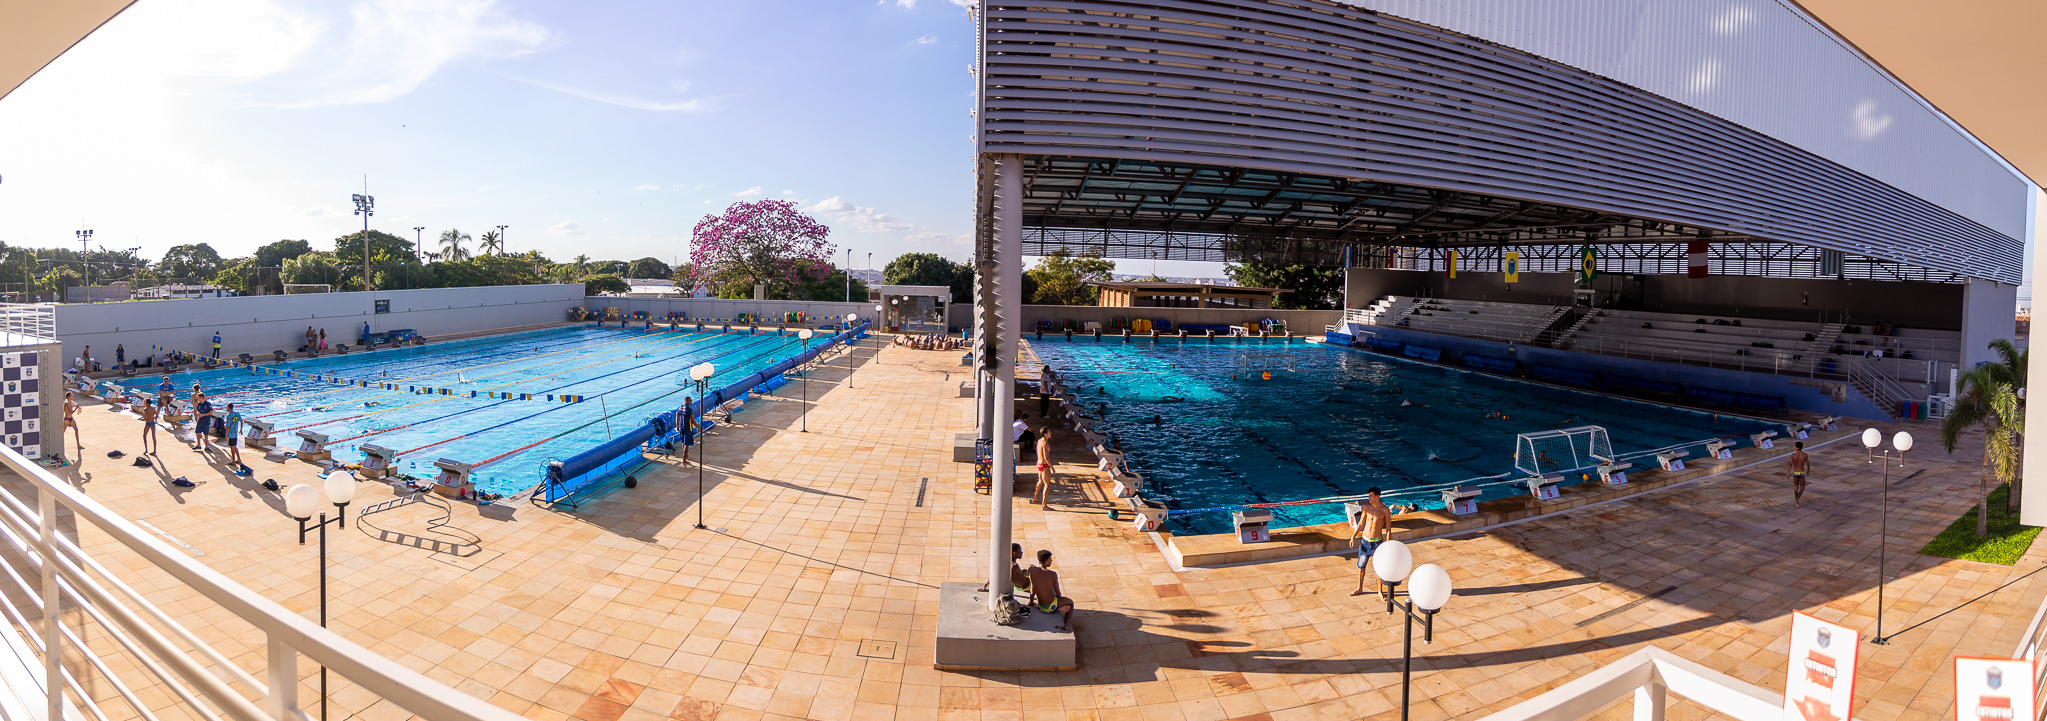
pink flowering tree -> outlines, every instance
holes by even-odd
[[[687,285],[705,282],[718,289],[741,287],[749,291],[754,284],[766,284],[772,294],[780,295],[793,287],[821,280],[830,270],[834,247],[827,239],[830,228],[798,210],[793,201],[766,199],[732,204],[723,213],[706,216],[693,229]]]

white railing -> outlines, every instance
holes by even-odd
[[[1668,695],[1673,693],[1736,721],[1781,721],[1784,715],[1782,695],[1707,668],[1659,648],[1647,647],[1543,694],[1486,717],[1483,721],[1574,721],[1595,715],[1631,694],[1634,700],[1633,717],[1637,721],[1664,721]]]
[[[153,721],[165,705],[206,721],[283,721],[306,718],[299,697],[299,657],[324,666],[366,691],[417,716],[438,719],[512,721],[517,715],[456,690],[353,643],[199,563],[62,481],[11,449],[0,447],[0,462],[21,479],[0,477],[0,543],[13,552],[0,559],[0,612],[7,620],[0,630],[0,717],[37,719],[136,718]],[[79,540],[102,534],[172,579],[188,593],[224,609],[259,634],[266,649],[262,668],[245,669],[212,647],[108,568],[127,569],[131,564],[116,560],[104,564],[81,549]],[[292,544],[292,523],[280,516],[270,537],[293,552],[311,553]],[[211,618],[182,598],[177,615]],[[137,688],[155,700],[155,706],[135,693]]]
[[[32,304],[0,303],[0,332],[49,340],[55,340],[54,304]]]
[[[2047,604],[2047,600],[2043,600],[2042,604],[2033,617],[2030,624],[2010,657],[2032,661],[2036,661],[2034,685],[2036,689],[2041,688],[2043,683],[2047,683],[2047,668],[2036,662],[2042,648],[2047,642],[2047,622]],[[2043,708],[2047,708],[2047,699],[2041,699],[2036,695],[2036,712]]]

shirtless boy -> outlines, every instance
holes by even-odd
[[[1788,456],[1789,472],[1792,481],[1794,493],[1794,507],[1802,507],[1802,495],[1805,490],[1810,467],[1809,456],[1803,451],[1803,441],[1794,443],[1794,452]]]
[[[1381,489],[1375,486],[1368,489],[1367,498],[1353,532],[1352,541],[1358,552],[1356,563],[1358,571],[1358,588],[1350,595],[1357,596],[1366,593],[1364,587],[1369,562],[1373,553],[1390,535],[1392,510],[1380,499]],[[1415,506],[1407,505],[1400,512],[1404,513],[1412,511]]]

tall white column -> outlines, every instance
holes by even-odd
[[[1015,380],[1021,301],[1022,163],[1019,155],[1002,155],[995,158],[995,196],[993,220],[994,250],[991,261],[993,298],[988,299],[995,307],[996,328],[989,329],[995,356],[991,382],[993,387],[990,427],[993,443],[993,473],[991,493],[991,517],[989,605],[992,612],[998,599],[1010,586],[1009,575],[1013,495],[1016,461],[1010,430],[1014,411]]]

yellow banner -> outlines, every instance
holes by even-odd
[[[1454,279],[1457,274],[1457,267],[1458,251],[1451,249],[1448,253],[1448,277]]]
[[[1519,269],[1519,253],[1515,251],[1509,251],[1504,254],[1504,282],[1510,284],[1518,282]]]

